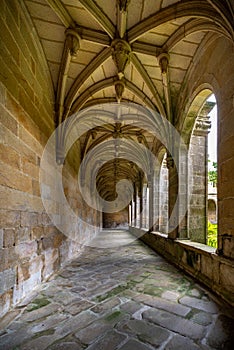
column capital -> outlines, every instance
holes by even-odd
[[[174,161],[173,157],[169,154],[168,153],[166,160],[166,165],[168,169],[170,169],[174,168]]]
[[[66,40],[71,56],[75,57],[76,56],[78,51],[80,47],[80,37],[76,30],[71,28],[69,28],[65,30]]]
[[[210,130],[211,126],[211,121],[208,119],[211,117],[207,116],[198,116],[195,125],[194,134],[196,135],[203,136],[207,136]]]
[[[161,69],[161,73],[164,74],[166,74],[168,72],[169,60],[169,54],[165,52],[161,53],[157,58]]]
[[[126,12],[129,4],[130,2],[130,0],[118,0],[118,2],[119,10],[122,11]]]

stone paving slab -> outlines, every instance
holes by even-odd
[[[191,340],[185,337],[179,335],[175,335],[168,343],[165,347],[165,350],[180,350],[178,349],[185,350],[200,350],[201,348]]]
[[[102,314],[106,312],[119,305],[120,305],[121,301],[118,297],[113,297],[103,302],[96,304],[93,308],[92,306],[91,311],[95,312],[96,313]]]
[[[134,350],[132,349],[137,350],[152,350],[152,348],[148,346],[141,342],[137,341],[133,339],[130,340],[124,345],[119,349],[122,350]]]
[[[18,309],[14,310],[13,310],[7,313],[0,321],[0,335],[4,334],[4,330],[11,321],[13,321],[20,312],[20,310],[16,310]]]
[[[102,320],[97,320],[97,322],[93,322],[91,325],[86,327],[75,334],[75,336],[84,344],[90,345],[95,339],[101,336],[105,335],[106,332],[112,328],[111,324]]]
[[[59,344],[55,344],[51,347],[47,348],[50,350],[82,350],[84,349],[83,346],[75,342],[62,342]]]
[[[130,336],[134,336],[136,334],[139,339],[144,343],[148,343],[157,348],[169,338],[171,333],[167,330],[163,328],[157,326],[153,324],[148,323],[143,320],[130,320],[124,324],[123,324],[117,329],[121,332],[129,334]]]
[[[69,313],[74,316],[80,313],[85,310],[89,309],[95,304],[85,300],[81,300],[81,301],[67,305],[64,309],[64,311]]]
[[[142,294],[142,295],[136,297],[134,300],[139,301],[147,305],[151,306],[155,308],[164,309],[162,310],[168,311],[174,314],[175,314],[186,317],[185,316],[191,311],[191,308],[185,306],[178,303],[170,302],[172,301],[162,299],[162,298],[146,295]]]
[[[124,335],[113,330],[113,331],[110,332],[106,334],[99,340],[93,344],[88,347],[87,350],[114,350],[118,348],[120,344],[124,342],[127,338],[126,335]]]
[[[210,301],[198,300],[197,298],[188,296],[185,296],[179,300],[181,304],[198,309],[205,311],[209,313],[216,313],[218,312],[218,308],[217,306],[214,302]]]
[[[234,341],[233,336],[234,322],[233,309],[227,308],[225,304],[217,304],[217,299],[213,298],[212,294],[194,280],[178,270],[140,241],[134,241],[129,245],[116,248],[103,249],[85,247],[82,254],[77,258],[70,262],[53,277],[21,302],[18,308],[8,313],[0,322],[0,350],[126,350],[151,350],[155,349],[164,350],[232,350]],[[126,231],[121,233],[121,240],[125,234],[127,239],[130,234]]]
[[[55,331],[55,333],[59,335],[60,337],[61,338],[66,336],[80,329],[82,329],[86,327],[90,324],[95,320],[98,319],[96,315],[88,311],[86,311],[73,317],[71,317],[67,320],[58,325]]]
[[[175,332],[196,340],[202,339],[205,334],[205,328],[202,326],[191,321],[175,315],[171,313],[153,308],[151,309],[143,312],[143,319],[147,320],[147,321],[151,322]]]
[[[58,312],[63,310],[63,308],[60,304],[54,303],[53,303],[37,309],[33,310],[30,312],[25,311],[21,317],[21,321],[25,321],[29,322],[36,321],[39,319],[46,317],[54,313],[54,312]]]

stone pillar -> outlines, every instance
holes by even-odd
[[[134,204],[134,211],[133,222],[133,226],[136,227],[137,213],[137,188],[135,183],[134,186],[134,200],[133,198]]]
[[[217,185],[218,197],[218,246],[217,253],[221,256],[223,256],[228,259],[234,259],[234,178],[233,174],[234,164],[234,97],[233,93],[234,89],[234,81],[230,78],[230,84],[225,84],[224,93],[222,97],[223,100],[219,102],[218,133],[218,141],[217,145],[218,155],[218,181]],[[228,267],[221,264],[221,271],[225,274],[223,279],[227,284],[231,285],[231,281],[233,281],[233,269],[228,271]],[[230,67],[226,68],[228,72],[227,76],[230,77]]]
[[[176,239],[178,236],[178,218],[179,220],[178,213],[178,205],[176,205],[176,202],[178,194],[178,175],[174,160],[171,155],[168,154],[167,157],[166,161],[168,170],[168,215],[169,219],[168,224],[168,237],[172,239]]]
[[[129,221],[128,219],[129,226],[131,226],[132,218],[132,200],[129,204]]]
[[[145,215],[145,228],[148,229],[149,229],[149,188],[147,184],[146,189],[146,200]]]
[[[197,118],[192,137],[191,135],[189,154],[190,161],[189,168],[190,177],[189,175],[189,186],[192,190],[190,199],[189,218],[189,236],[191,240],[206,244],[207,230],[207,190],[208,184],[207,173],[208,169],[207,160],[207,146],[209,129],[211,124],[207,116],[201,115]]]
[[[140,200],[139,206],[140,204],[140,228],[142,228],[143,222],[143,204],[142,189],[143,184],[142,186],[142,179],[140,182],[139,196]]]
[[[133,194],[131,205],[131,223],[130,224],[133,228],[134,224],[134,216],[135,208],[134,210],[135,207],[134,196]]]
[[[168,193],[168,172],[166,159],[163,159],[159,175],[159,204],[158,202],[159,208],[159,226],[158,228],[161,232],[166,233],[168,232],[168,200],[169,202]]]
[[[148,203],[147,196],[147,184],[143,184],[142,195],[143,199],[142,197],[143,203],[143,213],[142,226],[144,229],[147,228],[148,224],[147,215],[147,207]]]
[[[187,239],[188,237],[188,189],[189,191],[188,184],[188,155],[187,148],[185,145],[186,149],[184,151],[182,147],[180,148],[179,161],[179,185],[178,183],[179,191],[178,189],[179,196],[178,200],[179,200],[178,214],[179,216],[178,237],[178,238],[183,239]]]
[[[152,172],[149,177],[148,183],[149,201],[148,205],[149,211],[149,216],[148,225],[149,231],[151,231],[153,230],[154,220],[154,173]]]
[[[158,231],[159,229],[159,203],[160,185],[160,172],[161,171],[157,170],[154,175],[154,185],[153,183],[154,190],[154,194],[153,198],[154,202],[153,207],[153,218],[154,222],[153,229],[154,231]]]
[[[136,196],[137,200],[137,220],[136,225],[139,229],[140,227],[141,218],[140,203],[140,192],[138,187],[137,189],[137,198]]]

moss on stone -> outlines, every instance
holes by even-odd
[[[105,320],[108,321],[112,321],[119,317],[121,315],[121,311],[117,311],[119,310],[115,311],[111,314],[106,317]]]
[[[34,310],[40,309],[40,308],[45,306],[51,303],[50,302],[50,301],[45,298],[41,298],[39,299],[35,299],[32,303],[31,302],[28,306],[26,310],[28,312],[30,312]]]
[[[52,329],[50,329],[43,331],[39,332],[35,335],[34,335],[32,339],[35,339],[43,336],[50,335],[54,334],[55,330],[51,328]]]
[[[148,287],[144,288],[143,293],[146,294],[154,296],[161,296],[161,295],[164,291],[164,289],[162,288],[157,287],[153,286],[146,286]]]
[[[99,302],[101,302],[107,299],[117,295],[118,294],[122,292],[128,288],[128,286],[127,285],[123,286],[125,285],[121,285],[117,287],[102,295],[96,297],[95,300]]]

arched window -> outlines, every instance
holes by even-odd
[[[207,202],[207,244],[216,248],[217,248],[217,223],[218,225],[217,218],[217,180],[218,182],[217,173],[217,113],[217,108],[215,96],[211,95],[207,101],[213,103],[214,103],[213,109],[209,113],[211,125],[209,134],[208,135],[208,171],[207,175],[208,179]]]

